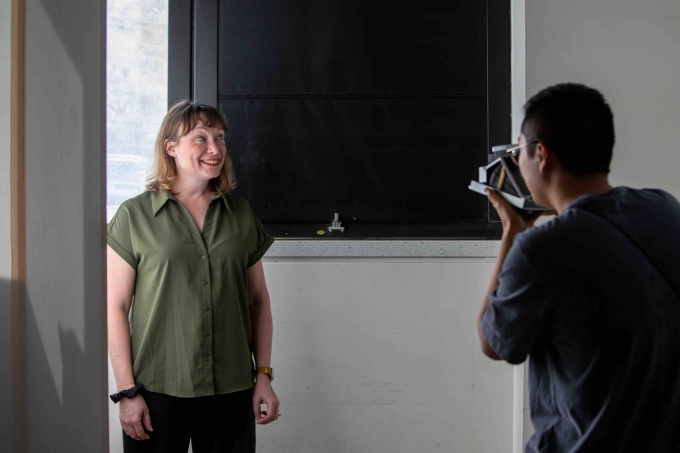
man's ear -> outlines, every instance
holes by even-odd
[[[536,146],[534,154],[538,165],[538,169],[541,174],[545,174],[545,173],[552,163],[552,159],[554,159],[554,154],[540,141]]]

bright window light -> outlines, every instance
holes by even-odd
[[[168,0],[109,0],[107,4],[107,223],[111,218],[121,202],[144,191],[144,183],[150,167],[155,139],[162,120],[167,110],[168,34]]]

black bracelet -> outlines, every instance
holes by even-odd
[[[133,387],[119,392],[114,394],[110,395],[110,397],[114,404],[119,402],[123,398],[132,398],[136,396],[140,391],[144,385],[138,384]]]

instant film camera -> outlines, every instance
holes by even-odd
[[[520,146],[515,144],[492,146],[488,165],[479,167],[479,181],[472,180],[468,188],[473,191],[486,195],[485,189],[489,188],[498,191],[504,199],[517,208],[527,210],[544,210],[548,209],[535,204],[521,174],[516,160]]]

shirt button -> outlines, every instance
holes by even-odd
[[[206,362],[209,362],[210,361],[210,357],[206,357]]]
[[[206,337],[210,337],[212,335],[210,333],[206,333],[205,335]]]
[[[208,281],[204,281],[203,284],[204,285],[208,285]]]
[[[201,257],[204,261],[206,259],[206,255],[202,255]]]

